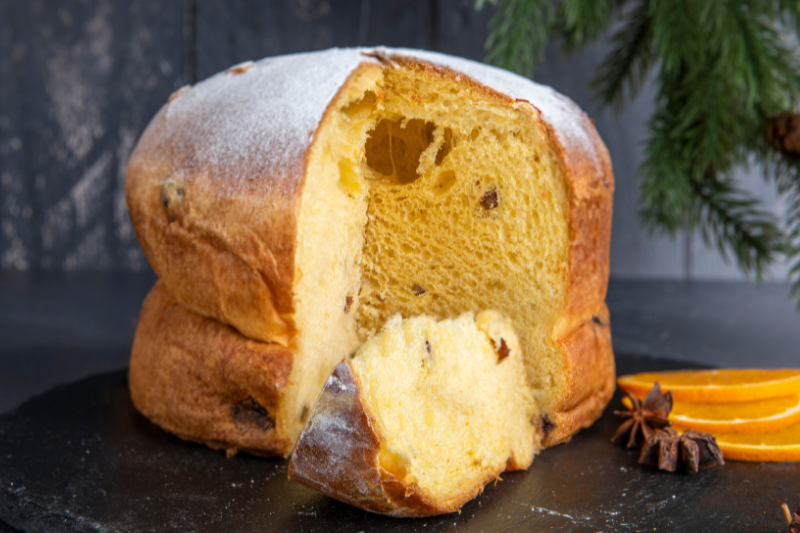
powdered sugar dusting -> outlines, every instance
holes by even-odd
[[[163,138],[176,140],[178,153],[191,153],[191,164],[204,169],[225,168],[216,177],[224,180],[222,192],[235,192],[241,182],[255,178],[266,172],[274,178],[258,185],[265,187],[275,186],[298,170],[326,108],[352,72],[362,63],[373,60],[353,50],[332,49],[322,52],[288,55],[260,60],[242,71],[221,72],[196,85],[166,105],[164,126],[169,130]]]
[[[177,154],[188,154],[181,165],[194,167],[209,173],[209,178],[219,182],[215,186],[216,194],[233,195],[246,189],[252,193],[255,187],[265,193],[279,187],[289,193],[300,185],[306,153],[325,111],[341,87],[360,64],[380,61],[366,54],[373,54],[379,57],[406,56],[443,66],[462,73],[480,83],[516,99],[526,100],[541,111],[543,119],[552,125],[563,147],[568,150],[579,150],[593,159],[594,164],[600,171],[600,159],[596,151],[593,134],[586,126],[586,117],[572,101],[551,89],[506,71],[472,61],[436,53],[409,49],[337,49],[267,58],[219,73],[191,88],[168,103],[163,111],[161,139],[171,139]],[[257,179],[268,174],[272,179]]]

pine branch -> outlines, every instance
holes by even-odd
[[[740,90],[747,95],[745,102],[746,108],[755,111],[755,118],[764,119],[789,108],[800,91],[800,55],[774,24],[772,19],[768,18],[746,2],[731,2],[730,11],[733,23],[725,43],[727,54],[723,59],[729,67],[731,79]]]
[[[660,106],[648,123],[649,138],[645,148],[645,159],[639,170],[643,179],[640,190],[640,197],[642,204],[640,215],[641,222],[651,234],[663,232],[673,237],[683,227],[693,195],[690,180],[691,173],[687,166],[687,160],[681,152],[681,145],[673,140],[677,130],[676,123],[680,117],[670,112],[668,106]]]
[[[745,274],[754,276],[756,280],[761,280],[778,255],[786,252],[786,240],[773,214],[759,209],[761,201],[733,187],[729,180],[721,180],[711,172],[701,182],[694,181],[692,185],[698,201],[694,207],[696,211],[695,218],[701,222],[700,227],[702,237],[707,246],[714,244],[724,259],[729,260],[730,253],[735,256],[740,267]]]
[[[485,61],[506,69],[528,76],[532,75],[536,61],[542,58],[547,45],[550,28],[555,16],[555,9],[551,0],[499,0],[498,9],[489,21],[489,34],[485,48],[489,51]],[[478,0],[477,6],[483,6],[483,0]]]
[[[773,2],[768,0],[765,3],[773,9],[777,7],[777,13],[770,12],[769,14],[780,19],[787,28],[792,28],[795,35],[800,34],[800,3],[795,0],[778,0],[777,5]]]
[[[626,95],[624,90],[627,85],[627,97],[633,99],[638,93],[656,56],[651,40],[651,19],[648,14],[649,9],[646,1],[642,0],[632,11],[626,25],[616,32],[612,39],[612,50],[600,66],[597,74],[589,86],[595,91],[600,101],[606,105],[612,105],[618,112],[623,107]]]
[[[696,71],[705,59],[703,52],[708,49],[708,44],[705,40],[706,34],[706,27],[701,19],[701,10],[704,6],[715,5],[717,1],[699,2],[692,0],[648,0],[649,10],[649,15],[652,19],[652,30],[653,44],[657,50],[662,63],[661,70],[668,75],[680,70]]]
[[[772,168],[778,190],[786,203],[786,210],[785,214],[786,224],[785,231],[787,235],[787,258],[790,263],[789,280],[792,285],[791,298],[797,300],[798,310],[800,310],[800,161],[787,159],[782,157],[775,157],[773,152]],[[771,168],[768,163],[764,168]]]
[[[613,11],[625,4],[626,0],[564,0],[560,7],[556,25],[564,40],[566,52],[571,52],[576,48],[584,46],[588,42],[596,39],[611,26]]]

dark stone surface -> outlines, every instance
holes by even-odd
[[[619,422],[609,411],[620,402],[616,397],[602,419],[568,443],[542,453],[528,472],[504,474],[501,482],[488,486],[482,495],[457,514],[431,518],[400,520],[369,514],[327,498],[286,479],[286,462],[241,455],[227,460],[223,454],[170,436],[136,413],[130,401],[124,371],[116,371],[57,388],[0,417],[0,519],[26,532],[155,531],[287,531],[324,532],[347,531],[638,531],[775,532],[785,528],[779,506],[785,501],[794,504],[800,463],[768,464],[735,462],[695,474],[669,474],[636,465],[636,453],[610,444],[609,440]],[[687,367],[685,363],[621,356],[617,358],[620,372]]]
[[[16,529],[12,527],[5,522],[1,520],[0,521],[0,533],[19,533],[19,530]]]

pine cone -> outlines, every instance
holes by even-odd
[[[765,136],[766,141],[787,158],[794,160],[800,160],[800,113],[784,112],[779,115],[773,117],[768,120]]]

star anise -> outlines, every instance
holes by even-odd
[[[669,427],[665,429],[655,432],[652,436],[648,438],[643,447],[639,459],[639,464],[650,464],[656,466],[661,470],[673,472],[677,469],[680,444],[680,436],[673,428]]]
[[[792,514],[785,502],[782,506],[786,519],[790,529],[790,533],[800,533],[800,504],[798,507],[798,511]]]
[[[722,452],[716,442],[715,437],[711,434],[697,431],[691,429],[684,432],[680,437],[681,451],[681,460],[686,469],[696,472],[701,468],[725,464]]]
[[[639,460],[639,464],[648,464],[656,466],[661,470],[674,472],[680,464],[686,469],[696,473],[701,468],[724,464],[723,455],[717,444],[713,435],[689,430],[680,435],[673,429],[669,427],[654,433],[643,446]]]
[[[625,420],[612,438],[612,443],[623,444],[628,448],[636,447],[653,436],[656,430],[667,427],[673,424],[667,419],[673,405],[672,392],[662,393],[658,381],[645,397],[644,403],[627,391],[623,391],[632,404],[628,411],[613,411]]]

